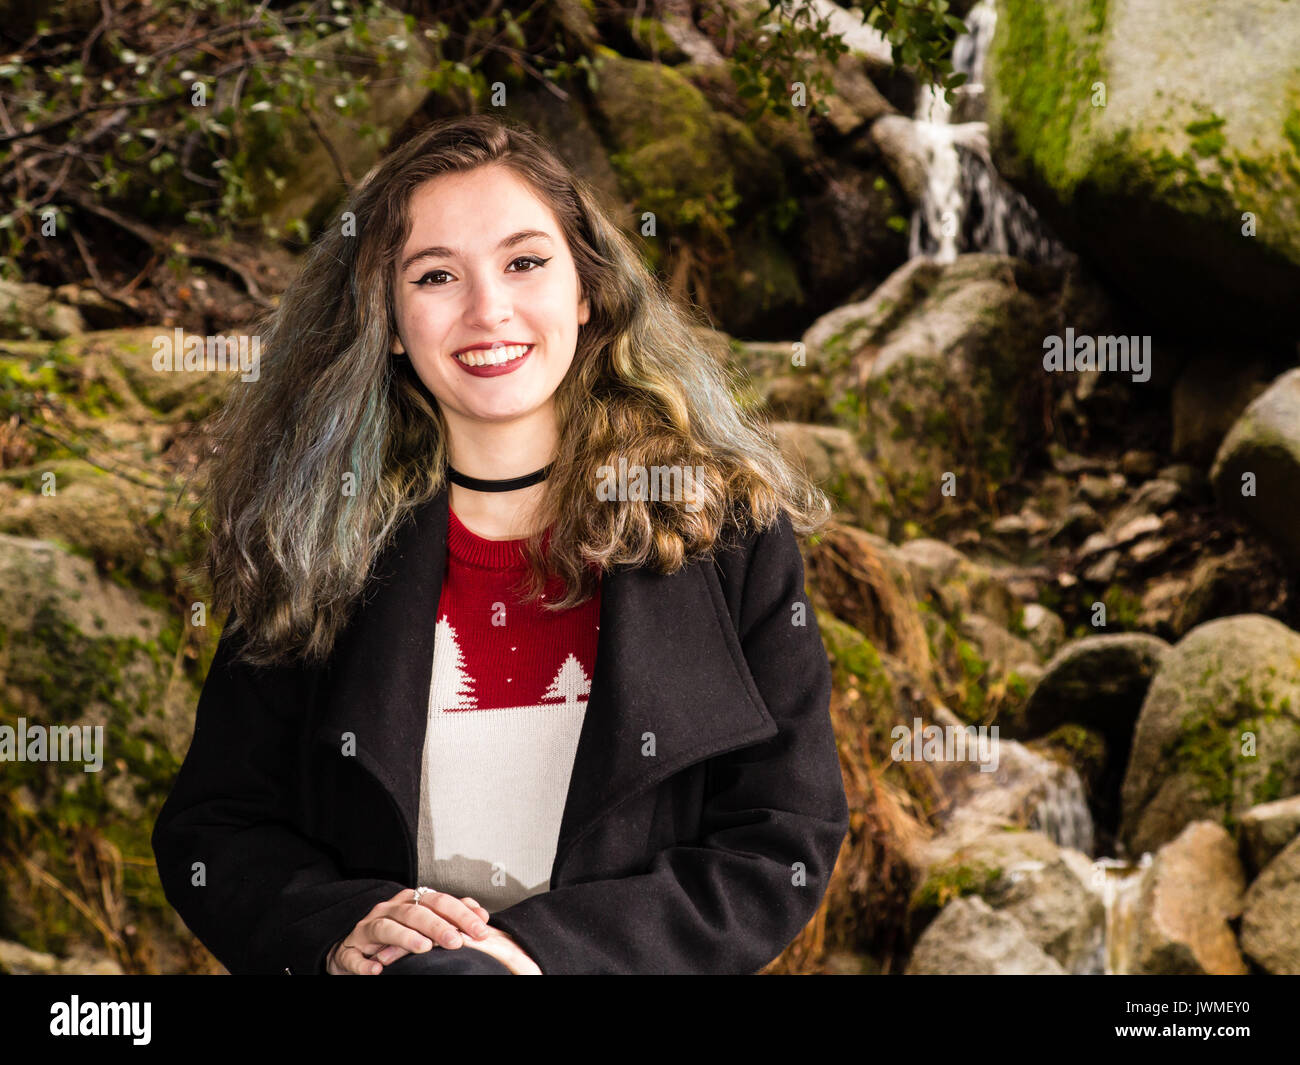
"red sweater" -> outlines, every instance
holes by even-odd
[[[439,603],[422,779],[419,836],[420,883],[461,897],[470,896],[492,912],[548,888],[564,803],[595,664],[600,612],[599,586],[592,599],[558,615],[544,610],[544,603],[521,604],[514,588],[526,566],[521,540],[490,540],[473,533],[449,510],[446,570]],[[555,576],[546,585],[545,596],[558,598],[563,583]]]

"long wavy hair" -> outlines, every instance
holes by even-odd
[[[207,514],[206,570],[216,613],[230,611],[227,631],[244,631],[240,657],[261,666],[299,657],[326,659],[365,586],[375,560],[406,515],[444,487],[448,435],[440,407],[404,354],[393,354],[395,263],[410,234],[412,191],[433,177],[494,164],[511,168],[555,214],[574,258],[581,290],[590,300],[590,319],[579,331],[573,363],[555,395],[559,445],[525,550],[528,561],[520,597],[532,602],[555,574],[563,579],[564,597],[545,602],[550,610],[568,609],[593,595],[600,573],[617,564],[646,565],[667,574],[711,552],[731,518],[741,531],[768,528],[783,509],[800,536],[818,531],[831,513],[826,495],[785,459],[768,427],[733,401],[728,370],[703,342],[693,310],[673,299],[596,197],[543,140],[528,128],[483,115],[437,121],[380,159],[313,244],[275,310],[258,323],[261,363],[257,382],[232,382],[226,401],[210,422],[213,445],[203,459],[199,505]],[[596,470],[638,465],[699,468],[691,509],[659,499],[600,501]]]

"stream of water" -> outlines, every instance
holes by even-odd
[[[954,105],[932,86],[924,83],[919,89],[913,119],[926,166],[927,182],[924,200],[913,213],[909,241],[909,256],[928,255],[941,262],[951,262],[959,252],[980,251],[1010,254],[1034,263],[1059,262],[1069,252],[1051,236],[1025,197],[1000,178],[990,158],[984,112],[985,62],[997,21],[997,11],[991,0],[979,0],[965,18],[969,31],[956,40],[953,52],[953,70],[967,74],[966,83],[949,93],[966,121],[954,122]]]

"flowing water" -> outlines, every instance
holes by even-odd
[[[979,120],[953,122],[954,105],[930,84],[921,85],[912,121],[926,166],[927,184],[923,201],[913,214],[909,242],[909,257],[924,255],[950,263],[959,252],[981,251],[1008,254],[1036,263],[1059,262],[1069,254],[1050,234],[1024,197],[999,177],[989,155],[986,122]],[[969,32],[954,42],[953,70],[967,74],[967,82],[949,94],[964,115],[983,118],[984,64],[996,24],[997,12],[990,0],[979,0],[965,17]]]

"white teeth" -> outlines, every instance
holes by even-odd
[[[497,365],[521,357],[530,350],[531,345],[513,345],[487,350],[482,349],[463,353],[455,356],[460,361],[471,366]]]

